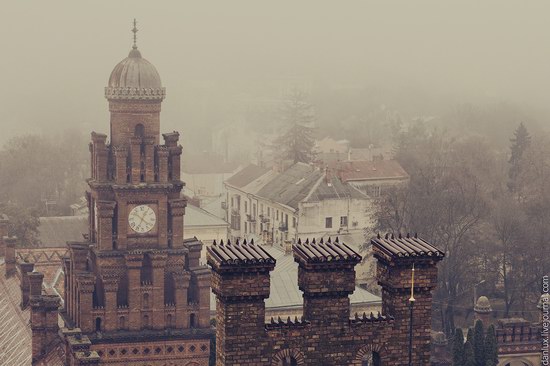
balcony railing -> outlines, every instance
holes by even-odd
[[[256,218],[252,215],[251,214],[247,214],[246,217],[247,217],[247,221],[252,222],[256,222]]]
[[[281,223],[279,226],[279,231],[284,232],[288,232],[288,225],[284,223]]]

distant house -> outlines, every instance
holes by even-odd
[[[231,162],[226,162],[221,156],[210,153],[202,153],[204,154],[192,155],[183,154],[182,163],[182,180],[186,183],[185,192],[186,196],[196,197],[200,199],[218,196],[222,194],[224,189],[223,182],[238,171],[239,164]]]
[[[201,259],[205,259],[206,254],[206,246],[211,245],[214,241],[227,240],[229,232],[229,224],[224,220],[208,212],[201,208],[191,205],[187,205],[184,217],[184,233],[185,237],[195,237],[201,241],[204,245],[201,255]]]
[[[322,139],[315,142],[315,149],[317,153],[317,157],[320,161],[327,162],[334,161],[347,160],[349,151],[349,141],[345,140],[336,140],[330,137],[326,137]]]
[[[282,246],[287,242],[296,241],[299,236],[312,236],[335,235],[358,231],[370,225],[369,211],[372,203],[367,194],[352,185],[342,181],[334,174],[304,163],[297,163],[280,173],[252,165],[247,167],[226,181],[227,197],[227,209],[230,214],[231,238],[259,238],[267,243],[272,243]]]
[[[408,183],[410,178],[408,174],[396,160],[385,160],[382,158],[376,158],[373,160],[347,161],[336,162],[328,166],[338,176],[341,181],[349,184],[360,190],[371,197],[379,197],[384,188],[398,184]]]

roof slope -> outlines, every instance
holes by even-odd
[[[292,255],[286,255],[279,249],[268,246],[259,246],[272,258],[276,259],[276,264],[275,268],[270,274],[270,297],[265,301],[266,309],[274,309],[301,308],[303,305],[303,294],[298,285],[298,264],[294,259]],[[368,304],[377,305],[381,303],[381,298],[360,287],[356,286],[354,293],[350,297],[350,301],[351,305]],[[216,310],[216,302],[215,295],[211,293],[210,307],[212,312]]]
[[[15,275],[9,278],[4,278],[5,266],[3,259],[0,259],[0,325],[0,361],[0,365],[31,366],[32,356],[32,333],[30,327],[30,309],[21,310],[19,306],[21,299],[21,292],[18,279]],[[42,359],[37,365],[58,366],[63,366],[62,349],[58,346],[54,346]]]
[[[330,185],[323,180],[320,184],[316,186],[308,197],[306,201],[309,202],[318,202],[323,200],[334,199],[345,199],[349,198],[354,199],[367,199],[368,196],[348,184],[344,183],[337,178],[334,177],[330,179]]]
[[[226,183],[234,187],[238,188],[242,188],[260,177],[270,171],[270,169],[265,168],[252,164],[250,164],[226,180]]]
[[[185,210],[184,223],[185,227],[196,226],[220,226],[227,227],[229,224],[224,220],[212,214],[201,208],[192,205],[188,205]]]
[[[323,173],[314,167],[304,163],[296,163],[288,169],[277,176],[263,187],[257,195],[296,209],[298,208],[298,204],[307,196],[313,187],[321,177]]]
[[[81,215],[79,216],[44,217],[40,217],[39,238],[42,247],[64,247],[67,241],[83,241],[83,234],[88,233],[88,215]]]
[[[406,179],[410,177],[407,173],[396,160],[364,160],[362,161],[342,161],[335,163],[335,168],[338,172],[338,174],[344,182],[348,181],[390,179]]]
[[[270,296],[266,301],[266,308],[281,308],[302,306],[303,302],[303,293],[298,287],[298,263],[295,262],[292,255],[286,255],[281,251],[273,247],[266,246],[262,247],[272,256],[277,260],[275,269],[271,273],[271,281]],[[359,304],[368,304],[366,303],[378,304],[381,302],[381,298],[357,286],[354,293],[350,297],[350,302],[352,305]]]

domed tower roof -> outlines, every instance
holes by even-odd
[[[165,88],[162,87],[160,76],[155,67],[148,61],[142,57],[141,52],[137,49],[136,40],[136,36],[137,30],[134,23],[134,44],[128,56],[117,64],[111,73],[109,80],[108,85],[105,89],[105,97],[110,100],[163,100],[165,96]]]
[[[492,308],[489,299],[485,296],[480,296],[477,301],[474,308],[474,311],[478,313],[488,313],[492,312]]]

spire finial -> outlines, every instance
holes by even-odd
[[[414,262],[412,266],[411,279],[411,295],[409,300],[411,303],[415,301],[414,294],[414,277],[415,271]]]
[[[137,22],[135,18],[134,17],[133,24],[133,30],[132,28],[133,36],[133,49],[137,49],[137,33],[138,31],[137,26]]]

